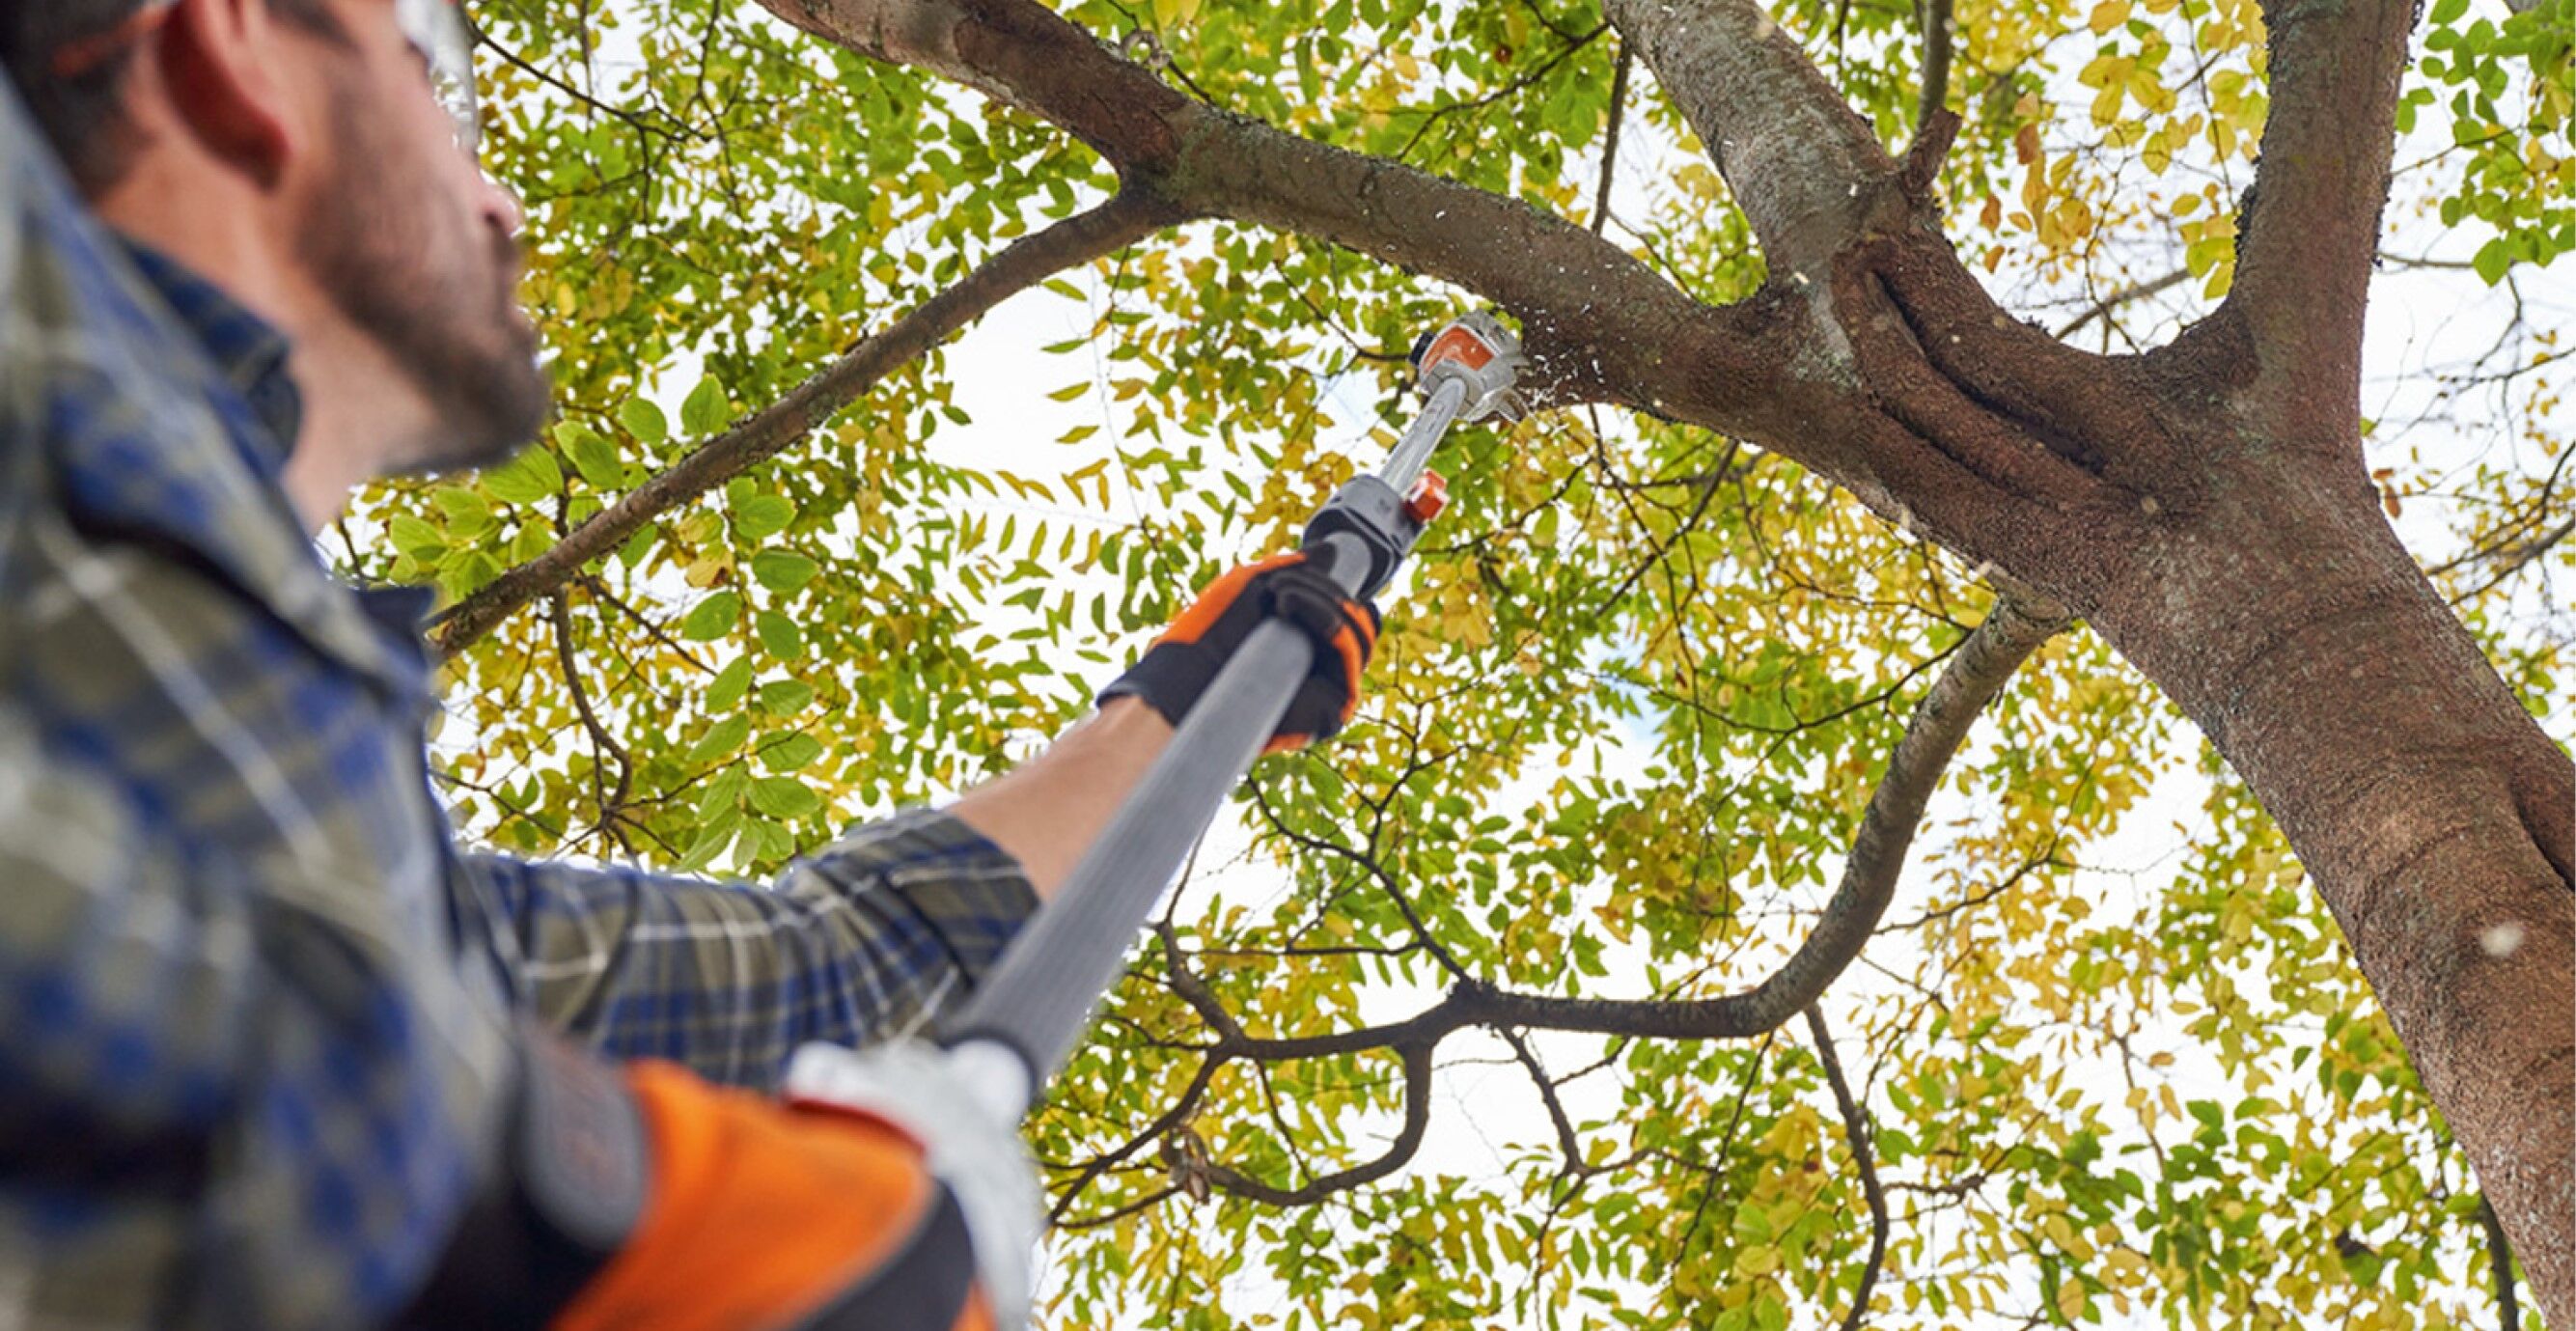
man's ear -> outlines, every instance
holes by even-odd
[[[288,49],[289,35],[270,12],[267,0],[175,0],[173,12],[158,37],[159,62],[178,129],[196,138],[208,152],[248,175],[261,188],[275,187],[302,141],[297,121],[288,102],[294,88],[283,66],[301,53]]]

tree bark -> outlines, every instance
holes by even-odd
[[[2134,582],[2086,607],[2093,624],[2205,731],[2295,847],[2524,1260],[2535,1294],[2554,1319],[2576,1314],[2576,902],[2576,773],[2515,699],[2382,520],[2363,475],[2321,475],[2294,449],[2251,457],[2207,489],[2208,507],[2137,552]]]

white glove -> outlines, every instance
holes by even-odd
[[[1044,1230],[1044,1213],[1038,1171],[1017,1131],[1018,1110],[1026,1103],[1027,1076],[1016,1056],[993,1044],[968,1043],[955,1051],[909,1039],[857,1050],[822,1042],[800,1046],[789,1063],[783,1097],[801,1107],[865,1115],[902,1132],[923,1149],[926,1168],[949,1188],[963,1212],[977,1261],[977,1281],[990,1303],[996,1331],[1021,1331],[1028,1321],[1035,1248]]]

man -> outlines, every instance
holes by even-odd
[[[547,411],[533,330],[514,302],[516,211],[474,163],[466,49],[449,0],[14,0],[0,16],[0,118],[0,1322],[41,1326],[942,1327],[985,1315],[957,1217],[966,1188],[929,1176],[913,1138],[867,1118],[784,1108],[767,1098],[790,1051],[810,1040],[852,1045],[912,1027],[975,978],[1090,843],[1228,652],[1276,596],[1330,588],[1310,566],[1274,560],[1221,581],[1048,753],[945,808],[906,811],[814,854],[772,889],[517,861],[457,847],[431,794],[419,726],[430,704],[416,595],[335,585],[308,539],[370,477],[490,463],[524,443]],[[1330,735],[1349,715],[1376,618],[1332,591],[1342,619],[1277,742]]]

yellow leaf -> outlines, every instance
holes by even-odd
[[[2060,1285],[2055,1301],[2058,1312],[2070,1323],[2081,1316],[2087,1303],[2085,1292],[2079,1283],[2070,1280]]]
[[[2089,23],[2091,31],[2098,36],[2127,21],[2132,9],[2130,0],[2104,0],[2092,10]]]
[[[2117,119],[2126,94],[2125,83],[2114,82],[2103,87],[2094,99],[2091,108],[2091,118],[2097,127],[2107,127]]]

